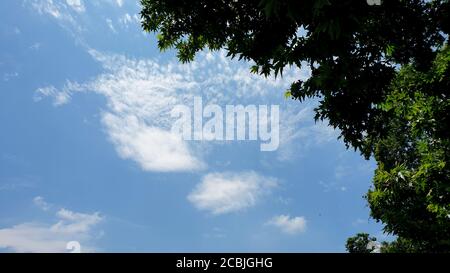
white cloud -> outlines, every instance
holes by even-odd
[[[60,91],[54,87],[52,86],[47,86],[49,87],[38,88],[35,92],[34,99],[35,101],[39,101],[43,99],[43,97],[45,97],[50,96],[54,98],[53,104],[56,106],[62,105],[67,103],[70,99],[70,93],[67,91]]]
[[[304,103],[300,107],[298,102],[283,102],[283,90],[287,89],[293,81],[307,79],[310,75],[310,70],[305,63],[303,69],[289,68],[284,71],[283,77],[275,78],[271,76],[267,78],[249,72],[250,63],[236,61],[228,58],[225,51],[211,52],[207,51],[199,53],[194,61],[188,64],[180,64],[177,60],[161,61],[157,58],[149,59],[135,59],[115,54],[106,54],[90,49],[91,56],[103,65],[105,73],[99,75],[94,81],[83,84],[84,90],[94,91],[107,97],[108,105],[108,112],[122,119],[127,119],[130,115],[136,117],[140,125],[159,129],[167,130],[167,111],[160,114],[158,111],[170,109],[176,104],[188,101],[194,95],[203,95],[204,103],[231,104],[257,104],[286,103],[281,109],[280,144],[276,158],[282,161],[286,161],[304,153],[311,147],[325,144],[336,139],[339,134],[325,123],[312,123],[314,103]],[[82,33],[80,29],[89,28],[86,21],[73,12],[68,12],[67,4],[56,3],[51,0],[28,0],[35,4],[36,10],[59,18],[60,25],[69,29],[80,42]],[[34,99],[39,100],[45,96],[54,97],[54,105],[61,105],[69,102],[75,90],[66,85],[58,90],[51,86],[39,88]],[[129,24],[139,21],[139,15],[126,12],[116,20],[99,18],[115,33],[120,34],[121,27],[127,28]],[[193,152],[194,146],[205,146],[205,144],[176,142],[186,146],[177,150],[188,150],[194,162],[200,162],[199,155]],[[142,155],[129,155],[125,157],[139,162],[145,170],[158,170],[141,163],[152,161],[147,155],[143,162]],[[112,139],[118,151],[122,150],[123,142]],[[162,99],[166,107],[161,107],[155,98]],[[119,6],[123,6],[123,1],[108,1]],[[165,126],[161,127],[161,120],[165,120]],[[185,166],[178,170],[186,170]],[[151,124],[156,120],[158,124]],[[122,156],[126,153],[119,152]],[[85,42],[81,42],[88,48]]]
[[[3,81],[7,82],[18,77],[19,77],[19,73],[15,72],[11,72],[13,73],[7,73],[3,74]]]
[[[119,18],[118,20],[121,25],[126,28],[128,28],[130,24],[136,23],[140,23],[140,16],[139,18],[138,14],[134,14],[133,16],[128,13],[126,13],[120,17]]]
[[[339,131],[328,125],[326,121],[322,121],[314,122],[313,118],[314,114],[313,109],[315,105],[315,102],[312,101],[308,102],[303,102],[299,107],[298,103],[294,105],[289,105],[285,111],[281,112],[280,137],[280,146],[277,158],[281,161],[291,160],[298,156],[302,156],[309,148],[320,146],[333,141],[337,141],[339,135]]]
[[[33,8],[40,14],[45,14],[50,16],[56,19],[73,21],[73,17],[70,14],[69,10],[72,9],[80,14],[86,10],[83,0],[67,0],[63,1],[59,0],[53,1],[55,0],[25,0],[27,4],[30,3]]]
[[[61,8],[63,7],[58,3],[54,3],[53,0],[30,0],[31,3],[34,8],[41,14],[47,14],[57,19],[62,17]]]
[[[307,222],[305,218],[303,217],[291,217],[288,215],[279,215],[274,217],[265,224],[270,225],[277,227],[278,228],[283,232],[287,234],[296,234],[304,232],[306,229]]]
[[[248,172],[236,173],[226,172],[224,173],[211,173],[204,176],[201,183],[197,185],[195,189],[188,195],[188,199],[197,209],[209,211],[213,214],[222,214],[239,211],[253,206],[257,204],[263,196],[269,193],[271,189],[277,186],[277,182],[274,178],[262,176],[254,172]]]
[[[158,58],[150,59],[134,59],[114,54],[107,54],[90,50],[91,55],[98,61],[102,63],[106,71],[97,77],[97,81],[81,84],[85,90],[97,92],[108,97],[113,96],[114,100],[107,100],[110,106],[119,107],[131,103],[136,104],[131,108],[138,113],[130,113],[136,116],[140,122],[144,120],[148,123],[149,117],[145,116],[147,111],[137,106],[143,106],[147,109],[153,109],[149,102],[155,102],[150,98],[155,94],[154,90],[159,88],[159,92],[170,90],[170,95],[166,97],[177,103],[185,101],[194,95],[203,95],[205,103],[232,104],[267,104],[274,101],[279,103],[283,96],[283,90],[287,89],[293,81],[308,78],[310,74],[310,69],[289,68],[285,70],[282,78],[271,76],[267,78],[249,72],[250,63],[231,60],[227,57],[225,51],[211,52],[207,51],[199,53],[194,61],[189,64],[181,64],[176,60],[162,63]],[[54,18],[56,22],[73,36],[77,43],[89,48],[84,36],[87,31],[103,23],[108,28],[115,33],[121,30],[119,26],[126,27],[140,21],[139,15],[127,12],[116,19],[106,18],[95,18],[95,23],[79,14],[85,10],[84,1],[80,0],[24,0],[39,13]],[[39,101],[46,96],[54,97],[54,105],[58,106],[69,102],[74,91],[71,87],[66,85],[58,90],[52,86],[43,87],[36,90],[35,100]],[[289,136],[295,135],[295,129],[288,134],[283,132],[284,126],[280,133],[288,139],[294,139]],[[152,120],[159,122],[167,117],[163,114],[161,118],[152,116]],[[281,123],[288,123],[292,117],[286,114]],[[123,7],[124,1],[111,1],[106,1]],[[149,86],[152,90],[142,90],[136,89]],[[147,94],[145,100],[140,97],[143,93]],[[95,89],[96,85],[102,87],[102,90]],[[117,84],[121,89],[115,88],[112,84]],[[132,101],[124,95],[118,93],[133,97]],[[98,2],[93,2],[94,7],[98,6]],[[287,148],[283,151],[294,150]],[[130,89],[127,85],[134,86]],[[172,107],[173,103],[166,106]],[[112,91],[104,88],[112,88]],[[137,27],[136,31],[141,33]]]
[[[85,11],[85,7],[83,1],[84,0],[66,0],[66,2],[71,8],[80,13]]]
[[[39,183],[40,179],[36,176],[24,175],[18,176],[11,176],[13,177],[4,176],[0,178],[0,191],[17,191],[21,189],[30,188],[34,188]],[[8,162],[14,164],[18,164],[19,167],[26,162],[24,159],[19,157],[15,155],[8,154],[4,154],[0,156],[0,163],[5,164],[2,161]]]
[[[144,170],[165,172],[172,171],[184,171],[195,170],[203,168],[204,164],[192,155],[188,145],[182,140],[180,135],[174,134],[169,131],[160,129],[160,128],[146,125],[144,121],[139,121],[137,117],[133,115],[118,116],[107,112],[103,117],[103,121],[106,126],[112,141],[116,146],[117,151],[122,158],[128,159],[132,159],[138,162]]]
[[[332,179],[334,180],[326,181],[320,180],[319,183],[323,188],[324,192],[339,191],[343,192],[347,191],[347,187],[343,185],[340,181],[336,180]]]
[[[107,97],[108,109],[102,113],[102,121],[112,142],[115,146],[118,153],[122,158],[131,159],[137,162],[144,170],[165,172],[170,171],[188,171],[202,169],[205,165],[190,144],[170,132],[171,122],[170,112],[175,104],[182,103],[183,95],[177,95],[177,90],[183,89],[188,91],[193,84],[184,79],[179,73],[167,71],[154,62],[131,60],[118,55],[109,55],[100,53],[96,51],[90,51],[91,55],[102,64],[107,72],[97,77],[94,81],[83,84],[69,82],[60,90],[50,86],[37,89],[35,95],[35,100],[40,100],[44,97],[54,97],[54,105],[61,105],[68,102],[73,93],[86,91],[90,90]]]
[[[90,229],[101,221],[102,219],[98,212],[91,214],[87,214],[83,213],[75,212],[62,208],[57,212],[57,216],[60,220],[55,224],[51,226],[51,230],[58,233],[62,233],[71,235],[74,234],[83,234],[90,231]]]
[[[355,226],[359,226],[364,224],[368,224],[369,223],[369,219],[363,220],[365,219],[357,218],[356,220],[352,222],[352,225]]]
[[[335,164],[334,171],[334,178],[329,180],[320,180],[319,183],[323,188],[324,192],[339,191],[344,192],[352,188],[352,182],[360,180],[356,178],[360,177],[358,176],[366,177],[372,174],[376,167],[373,161],[367,161],[359,162],[352,161],[353,152],[346,150],[342,146],[343,151],[338,156],[339,161]]]
[[[107,18],[106,21],[106,23],[109,28],[112,32],[117,33],[116,29],[115,28],[111,19],[109,18]]]
[[[382,244],[380,242],[376,241],[371,241],[367,244],[366,248],[372,251],[370,252],[372,253],[381,253]]]
[[[96,251],[91,243],[95,235],[94,228],[104,219],[98,212],[90,214],[75,212],[62,208],[55,213],[55,222],[51,223],[33,222],[18,224],[8,228],[0,229],[0,248],[5,248],[15,252],[69,252],[66,248],[67,243],[71,241],[78,241],[81,245],[81,251],[86,252]],[[41,196],[34,199],[35,204],[41,208],[50,208],[50,204],[49,206]]]
[[[134,59],[114,54],[107,54],[91,50],[91,55],[103,64],[107,72],[98,76],[98,84],[113,83],[117,84],[123,89],[129,84],[136,88],[120,91],[134,97],[133,103],[137,101],[135,97],[145,92],[135,89],[140,85],[149,86],[150,79],[154,88],[170,90],[172,98],[183,97],[172,101],[184,101],[192,95],[203,95],[205,103],[218,103],[223,105],[236,103],[245,104],[266,104],[272,102],[280,103],[283,93],[293,81],[307,79],[310,75],[310,70],[305,63],[303,69],[289,68],[284,71],[283,77],[276,78],[272,76],[267,78],[249,72],[250,63],[231,60],[227,57],[225,51],[211,52],[207,51],[199,53],[194,61],[189,64],[181,64],[176,60],[163,63],[156,58],[152,59]],[[333,129],[322,123],[305,126],[301,123],[307,120],[312,120],[313,115],[312,108],[308,110],[306,117],[299,119],[297,115],[299,107],[299,102],[291,102],[291,110],[282,107],[281,115],[280,144],[277,159],[284,161],[292,159],[298,152],[296,151],[312,146],[310,144],[319,145],[335,139],[338,134]],[[79,37],[82,33],[79,29],[90,29],[84,25],[88,23],[75,14],[67,13],[67,7],[51,0],[28,0],[36,4],[36,9],[42,13],[50,14],[54,17],[67,18],[59,21],[68,21],[64,25]],[[120,26],[125,27],[140,20],[138,14],[125,13],[116,20],[101,18],[97,25],[103,23],[114,33],[121,31]],[[69,102],[72,93],[70,89],[64,88],[63,92],[51,96],[55,98],[54,104],[59,105]],[[127,99],[125,95],[116,97],[115,104],[125,104]],[[146,99],[142,99],[139,104],[150,108]],[[123,6],[123,1],[108,1],[119,6]],[[119,76],[122,81],[113,81],[115,74]],[[110,92],[102,89],[101,94],[108,96]],[[131,79],[122,78],[126,73]],[[42,91],[50,91],[43,89],[38,89],[38,93]],[[138,119],[143,118],[139,112]],[[86,85],[94,85],[94,81]],[[154,92],[147,92],[147,94],[154,94]],[[150,77],[145,76],[146,72]]]
[[[35,43],[29,47],[31,50],[39,50],[41,48],[42,44],[37,42]]]
[[[56,21],[62,28],[66,30],[80,42],[81,41],[79,35],[82,29],[80,22],[80,14],[84,12],[85,8],[82,0],[68,0],[64,1],[44,0],[24,0],[24,2],[32,7],[39,14],[48,16]]]
[[[176,60],[165,63],[154,60],[138,60],[125,57],[121,55],[101,53],[95,50],[88,51],[94,59],[101,63],[105,71],[93,81],[81,84],[69,82],[59,90],[52,86],[43,87],[36,90],[35,100],[41,100],[44,96],[53,97],[55,105],[61,105],[70,101],[71,96],[77,92],[84,91],[92,91],[107,97],[108,110],[102,113],[102,120],[112,141],[121,157],[131,159],[139,163],[143,169],[153,171],[175,171],[198,170],[205,166],[200,158],[203,157],[194,149],[202,144],[178,140],[168,133],[174,119],[170,117],[170,112],[176,104],[192,104],[192,98],[199,95],[204,97],[204,103],[219,103],[223,105],[237,103],[267,103],[268,97],[281,98],[283,94],[279,91],[288,86],[297,77],[296,70],[290,70],[285,73],[285,78],[266,78],[249,73],[248,64],[227,60],[224,50],[214,54],[207,52],[199,54],[196,60],[188,64],[181,64]]]
[[[119,20],[122,24],[127,25],[132,22],[132,17],[127,13],[125,13]]]
[[[227,235],[226,231],[221,228],[217,227],[214,227],[211,231],[203,234],[203,237],[210,239],[223,239],[227,237]]]
[[[143,169],[154,171],[181,171],[201,169],[202,155],[198,153],[196,147],[205,147],[204,143],[177,141],[171,137],[167,138],[170,143],[160,150],[152,150],[153,143],[159,143],[155,137],[162,136],[162,131],[168,131],[173,121],[169,113],[176,104],[190,105],[194,96],[202,96],[204,104],[215,103],[220,105],[233,104],[254,104],[285,103],[282,93],[294,80],[308,78],[309,70],[287,69],[282,78],[264,77],[250,73],[248,63],[227,59],[225,51],[199,53],[195,60],[188,64],[181,64],[176,60],[162,62],[157,59],[135,59],[116,54],[109,54],[90,49],[89,52],[94,59],[102,64],[105,71],[89,83],[68,83],[59,90],[52,86],[36,89],[36,101],[45,96],[53,97],[55,106],[69,102],[71,97],[78,91],[92,91],[107,97],[108,109],[103,114],[103,120],[110,138],[121,156],[138,162]],[[331,128],[322,123],[314,124],[312,120],[313,114],[311,105],[298,109],[298,102],[291,102],[281,110],[280,145],[277,159],[284,160],[290,159],[300,149],[313,145],[320,145],[337,138],[337,133]],[[157,162],[155,151],[167,151],[173,148],[184,160],[179,160],[180,164],[164,167],[162,162]],[[142,136],[155,136],[147,141],[142,140],[141,145],[137,145],[134,140],[137,135]],[[133,126],[126,126],[129,119],[136,121]],[[160,158],[166,158],[164,154]]]
[[[335,166],[334,173],[335,179],[338,180],[342,180],[359,175],[371,175],[374,171],[376,167],[373,161],[368,161],[353,163],[355,162],[349,162],[347,158],[344,156],[347,154],[343,154],[341,155],[340,156],[340,160],[339,164]]]
[[[38,196],[33,199],[34,204],[43,210],[46,211],[50,209],[51,205],[46,202],[43,197],[39,196]]]

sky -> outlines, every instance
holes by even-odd
[[[339,132],[321,122],[313,122],[316,99],[300,102],[284,98],[284,92],[294,80],[309,78],[308,68],[287,68],[281,79],[250,74],[251,63],[228,59],[225,51],[201,51],[190,64],[179,64],[174,50],[159,52],[154,34],[143,32],[140,26],[139,0],[3,0],[0,4],[0,252],[69,252],[68,242],[77,241],[82,252],[345,252],[345,240],[359,232],[366,232],[383,239],[382,225],[369,218],[370,212],[363,197],[370,187],[375,163],[364,159],[355,151],[346,149],[344,143],[337,139]],[[225,109],[226,105],[279,105],[279,148],[273,151],[261,151],[259,141],[241,140],[185,140],[175,137],[171,131],[174,119],[170,112],[179,104],[193,107],[194,98],[201,98],[204,105],[216,104]]]

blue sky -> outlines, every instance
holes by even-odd
[[[0,252],[65,252],[67,241],[80,241],[82,251],[134,252],[344,252],[346,238],[361,230],[382,237],[382,226],[369,219],[369,211],[362,197],[370,186],[375,164],[348,149],[337,139],[338,133],[325,124],[313,122],[315,101],[299,102],[284,99],[284,92],[294,80],[308,77],[308,69],[287,68],[283,78],[265,78],[249,73],[250,64],[227,59],[224,52],[201,52],[191,64],[178,64],[174,51],[158,52],[154,35],[141,32],[139,21],[139,2],[132,0],[8,0],[0,2],[0,228]],[[274,152],[262,152],[256,141],[185,141],[171,138],[168,134],[171,123],[170,110],[178,103],[190,104],[195,96],[202,96],[204,104],[280,105],[280,147]]]

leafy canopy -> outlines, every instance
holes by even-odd
[[[355,236],[351,237],[347,239],[346,248],[349,253],[371,253],[374,249],[375,248],[370,246],[370,242],[376,242],[376,238],[374,237],[370,237],[369,234],[365,233],[359,233]]]
[[[395,73],[395,65],[412,63],[420,69],[426,69],[434,58],[434,49],[441,47],[450,24],[446,21],[449,11],[448,1],[386,0],[379,6],[371,6],[362,0],[162,0],[141,0],[142,8],[141,14],[143,30],[158,33],[158,44],[160,49],[176,48],[181,62],[193,61],[195,53],[205,48],[213,50],[225,48],[229,56],[254,61],[252,71],[265,75],[281,73],[286,66],[293,65],[300,67],[304,61],[312,68],[312,77],[306,81],[295,81],[288,92],[294,99],[303,100],[308,97],[320,97],[320,105],[316,110],[316,119],[328,119],[331,125],[339,128],[346,143],[361,150],[368,158],[372,147],[364,147],[363,139],[365,135],[382,130],[383,124],[378,119],[379,109],[375,106],[384,100],[388,86]]]
[[[402,68],[392,82],[390,88],[390,92],[385,101],[379,107],[383,112],[387,119],[386,133],[376,137],[375,152],[375,158],[378,164],[374,179],[374,188],[369,191],[367,197],[372,215],[376,219],[386,224],[385,230],[390,233],[394,233],[410,241],[417,251],[426,252],[435,252],[450,251],[450,170],[449,166],[450,148],[450,102],[449,98],[450,78],[450,48],[446,47],[438,55],[430,70],[423,72],[418,71],[409,65]]]
[[[319,98],[319,105],[316,109],[316,119],[327,119],[332,126],[340,129],[341,135],[347,146],[357,149],[367,158],[374,156],[378,165],[374,179],[374,185],[367,195],[372,217],[385,224],[385,231],[399,236],[397,241],[383,247],[387,251],[419,251],[450,252],[450,238],[449,112],[450,63],[449,50],[446,46],[450,24],[450,5],[448,0],[383,0],[381,5],[369,5],[362,0],[142,0],[142,26],[145,31],[158,33],[158,45],[161,50],[176,48],[180,61],[188,62],[194,59],[196,53],[205,48],[213,50],[225,49],[229,57],[253,61],[251,71],[255,73],[281,75],[285,67],[307,65],[312,71],[312,76],[305,81],[294,81],[285,95],[301,101],[314,97]],[[372,239],[368,236],[359,234],[346,247],[363,250],[360,243]]]

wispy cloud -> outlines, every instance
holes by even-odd
[[[62,105],[67,103],[70,99],[70,92],[68,91],[61,91],[57,89],[53,86],[46,86],[48,87],[38,88],[35,92],[34,97],[34,101],[38,102],[39,101],[43,99],[43,97],[47,97],[49,96],[53,97],[53,104],[56,106]]]
[[[334,180],[326,181],[320,180],[319,183],[319,185],[323,187],[323,191],[325,192],[338,191],[344,192],[347,191],[347,186],[346,186],[338,181]]]
[[[6,82],[7,82],[19,77],[19,73],[17,72],[12,72],[10,73],[4,73],[3,76],[3,81]]]
[[[63,208],[56,210],[53,223],[33,222],[23,223],[15,225],[9,228],[0,229],[0,248],[4,248],[16,252],[67,252],[66,246],[69,241],[79,241],[82,247],[80,251],[87,252],[91,252],[96,250],[92,245],[92,240],[95,236],[95,228],[104,218],[97,212],[91,214],[76,212]],[[39,207],[45,210],[49,210],[50,206],[42,197],[36,197],[33,202]]]
[[[66,3],[73,9],[77,12],[79,12],[81,13],[85,11],[85,6],[83,2],[83,0],[66,0]]]
[[[285,70],[283,76],[276,78],[272,75],[267,78],[249,72],[251,63],[228,59],[224,50],[216,52],[205,51],[198,54],[193,62],[181,65],[177,60],[161,61],[157,58],[153,59],[135,59],[116,54],[106,53],[88,49],[92,57],[103,65],[105,72],[96,77],[95,81],[80,84],[88,90],[107,96],[112,115],[123,107],[140,120],[159,122],[163,120],[168,121],[167,112],[162,112],[160,116],[148,115],[149,111],[156,112],[162,108],[158,105],[152,106],[161,97],[167,108],[173,107],[176,103],[187,102],[194,94],[203,96],[204,103],[233,104],[259,104],[278,103],[286,105],[281,109],[280,147],[276,158],[282,161],[290,160],[303,153],[311,146],[320,145],[336,139],[338,133],[324,123],[312,123],[314,103],[300,105],[296,102],[287,102],[283,99],[283,91],[287,89],[293,81],[307,79],[311,72],[306,63],[302,69],[293,67]],[[84,20],[78,13],[71,11],[67,4],[50,0],[27,0],[33,3],[38,12],[57,18],[61,26],[71,29],[78,41],[82,35],[79,30],[92,28],[92,22]],[[118,11],[114,17],[96,19],[96,26],[102,25],[114,32],[120,32],[130,24],[140,21],[135,10]],[[68,85],[57,89],[61,92],[54,92],[55,87],[47,86],[37,90],[37,100],[47,95],[53,97],[55,106],[67,103],[75,92]],[[118,7],[124,5],[123,1],[101,1]],[[140,27],[135,27],[136,34],[140,33]],[[88,43],[84,41],[82,45],[89,48]]]
[[[119,18],[118,20],[121,25],[126,28],[128,28],[131,24],[135,24],[138,26],[140,23],[140,18],[138,14],[131,15],[128,13],[126,13],[120,17]]]
[[[62,17],[63,16],[61,10],[64,6],[57,2],[53,2],[53,0],[30,0],[32,6],[41,14],[46,14],[58,19]]]
[[[117,33],[117,32],[114,26],[113,21],[109,18],[107,18],[106,21],[106,23],[108,27],[113,33]]]
[[[324,180],[320,180],[319,183],[323,188],[324,192],[340,191],[343,192],[350,190],[355,186],[354,181],[360,182],[361,178],[366,180],[369,175],[374,172],[375,166],[374,161],[367,161],[359,162],[350,161],[351,159],[348,155],[352,154],[352,151],[345,151],[340,154],[338,162],[334,165],[334,172],[332,177]]]
[[[123,0],[116,0],[117,5],[120,7],[124,6],[123,5]]]
[[[35,205],[45,211],[49,210],[51,208],[51,204],[50,204],[45,201],[43,197],[39,196],[38,196],[34,198],[33,201]]]
[[[277,186],[277,181],[273,178],[263,176],[254,172],[231,173],[226,172],[224,173],[211,173],[204,176],[201,183],[197,185],[195,189],[187,196],[188,200],[197,208],[201,210],[205,210],[217,215],[239,211],[256,205],[264,195],[268,194],[273,188]]]
[[[336,180],[342,180],[347,179],[350,177],[354,177],[360,175],[367,175],[373,173],[375,169],[375,166],[373,162],[369,161],[360,162],[356,163],[349,163],[343,155],[341,159],[341,162],[335,166],[334,171],[334,175]]]
[[[366,224],[366,226],[369,222],[369,219],[364,219],[358,218],[352,222],[352,225],[355,226],[360,226]]]
[[[216,52],[205,51],[198,54],[193,62],[181,65],[177,60],[163,61],[156,59],[135,59],[116,54],[100,52],[89,48],[88,43],[82,39],[81,29],[88,29],[93,25],[82,18],[70,5],[80,6],[76,0],[66,2],[47,0],[26,0],[31,2],[38,12],[56,18],[60,25],[70,30],[78,42],[81,42],[95,60],[101,63],[105,71],[93,81],[79,84],[71,82],[60,88],[52,86],[41,87],[36,90],[35,100],[39,101],[46,96],[52,97],[56,106],[68,103],[73,95],[78,91],[94,91],[107,97],[108,109],[103,115],[103,121],[107,128],[114,128],[120,118],[123,122],[131,118],[137,121],[136,129],[148,128],[144,131],[168,130],[170,117],[167,112],[177,104],[186,104],[194,96],[202,96],[204,103],[231,104],[255,104],[286,103],[283,98],[283,91],[287,89],[293,81],[307,79],[310,75],[310,70],[306,64],[300,69],[294,67],[286,69],[282,77],[270,76],[266,78],[249,72],[251,63],[228,59],[224,50]],[[306,147],[312,142],[317,143],[331,139],[332,131],[325,125],[318,124],[307,127],[303,126],[299,132],[299,123],[303,123],[307,116],[312,120],[313,111],[298,114],[298,104],[294,102],[296,107],[281,110],[280,147],[277,158],[281,160],[291,159],[297,149],[298,143],[302,143],[300,147]],[[172,144],[178,143],[176,151],[188,151],[192,162],[172,167],[161,168],[159,164],[148,164],[155,161],[156,154],[150,156],[148,152],[137,153],[138,149],[132,148],[133,144],[123,141],[131,138],[130,134],[120,139],[113,136],[124,136],[123,132],[112,132],[108,129],[108,134],[122,157],[136,160],[145,170],[160,171],[173,171],[198,170],[201,164],[201,156],[194,152],[196,146],[206,145],[172,141]],[[106,26],[114,32],[120,31],[131,23],[140,21],[134,11],[128,10],[124,13],[118,10],[117,17],[96,19],[106,20]],[[106,3],[122,6],[123,1],[102,1]],[[140,33],[138,26],[135,32]],[[150,142],[145,146],[153,146]],[[84,6],[82,0],[79,4]],[[101,25],[101,20],[96,25]],[[131,126],[126,131],[130,132]],[[117,121],[111,124],[112,120]]]
[[[227,235],[226,231],[221,228],[217,227],[214,227],[211,231],[203,234],[203,238],[204,237],[208,239],[223,239],[227,237]]]
[[[277,227],[284,233],[294,235],[306,231],[307,222],[305,218],[303,217],[291,217],[288,215],[279,215],[274,217],[265,224],[270,225]]]
[[[41,43],[37,42],[33,44],[29,47],[31,50],[35,50],[36,51],[40,49],[42,45]]]
[[[39,177],[24,174],[17,176],[0,176],[0,191],[17,191],[25,189],[29,189],[34,188],[38,185],[40,181]],[[0,162],[3,161],[7,162],[7,164],[13,164],[17,166],[26,166],[28,162],[17,156],[7,154],[3,154],[0,158]]]
[[[57,22],[59,26],[68,31],[76,40],[80,41],[79,33],[81,32],[83,28],[80,22],[80,15],[85,12],[85,8],[84,4],[82,0],[24,0],[24,2],[30,6],[39,14],[47,16],[53,19]]]
[[[20,28],[16,27],[15,28],[14,26],[13,31],[16,35],[20,35],[21,33],[21,32]]]
[[[205,103],[218,103],[222,104],[250,102],[254,103],[266,101],[268,97],[281,97],[281,93],[275,94],[284,86],[288,86],[290,81],[294,79],[294,71],[285,74],[286,79],[264,78],[250,73],[246,65],[226,59],[224,51],[213,54],[207,52],[200,54],[196,61],[189,64],[181,64],[176,61],[171,61],[164,63],[149,59],[145,60],[134,59],[115,54],[106,54],[92,49],[88,51],[94,59],[103,65],[105,72],[92,81],[85,83],[77,83],[69,82],[59,90],[52,86],[43,87],[36,90],[36,101],[46,96],[53,97],[55,105],[61,105],[70,101],[71,96],[80,91],[92,91],[107,97],[108,109],[102,113],[102,120],[107,130],[109,137],[115,145],[120,156],[138,162],[144,170],[155,171],[178,171],[199,170],[206,166],[201,160],[202,155],[197,152],[195,145],[204,145],[200,143],[186,142],[169,133],[173,120],[169,113],[176,104],[191,104],[194,96],[203,96]]]
[[[303,155],[311,148],[319,146],[336,140],[339,135],[339,131],[334,129],[328,125],[326,121],[322,121],[314,122],[313,118],[314,114],[313,110],[315,103],[313,100],[308,102],[302,102],[303,106],[295,105],[290,105],[282,112],[280,128],[280,146],[277,158],[281,161],[287,161]]]

